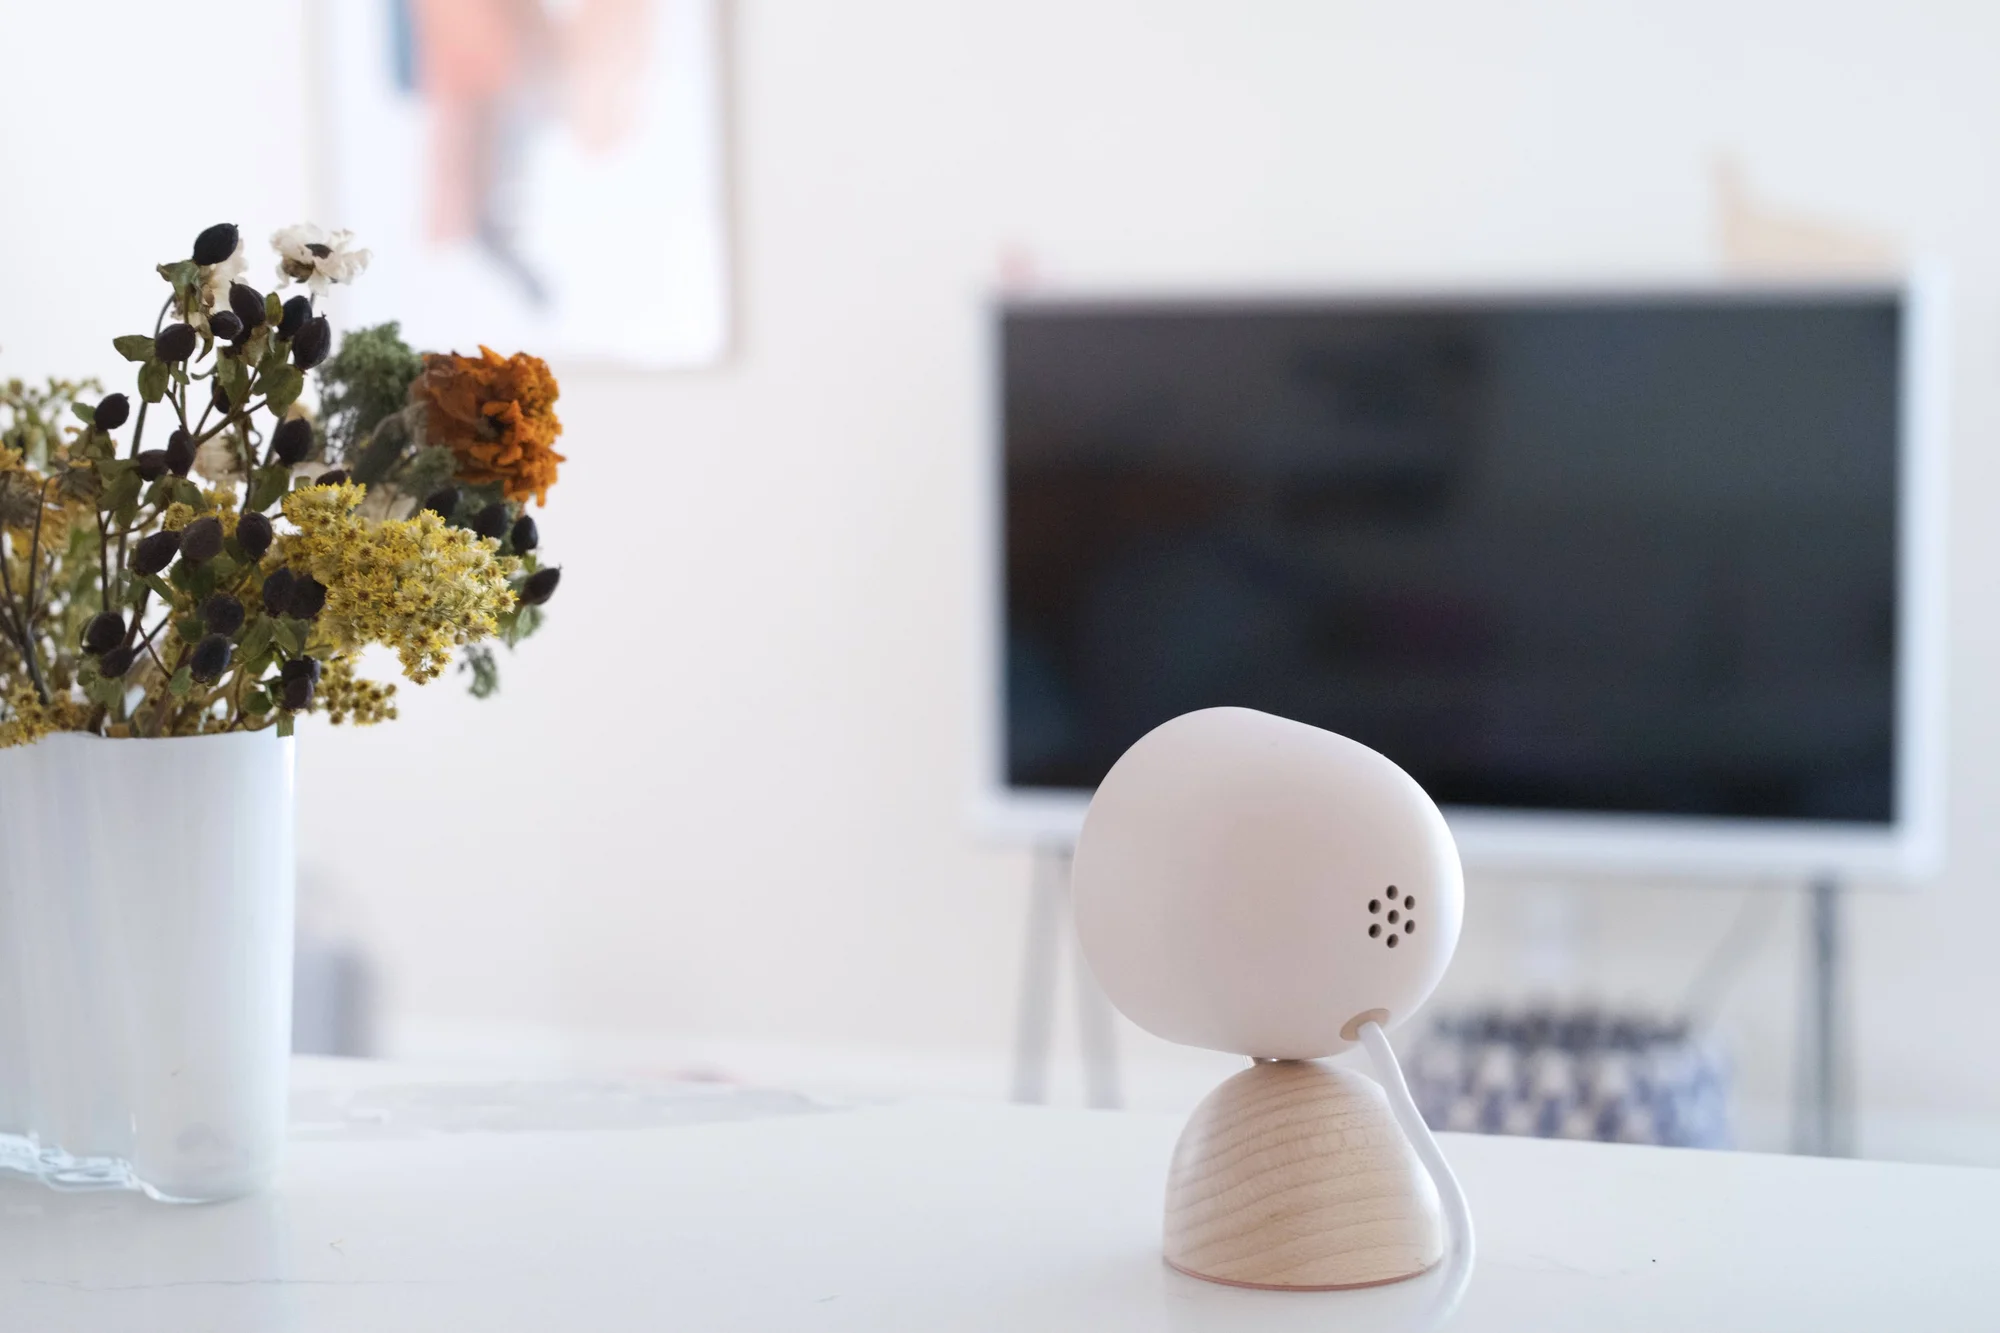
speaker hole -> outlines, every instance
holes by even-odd
[[[1392,908],[1387,915],[1387,919],[1392,925],[1400,920],[1400,912]]]
[[[1378,913],[1381,909],[1381,902],[1378,898],[1369,901],[1367,910],[1371,913]]]
[[[1387,941],[1388,947],[1395,948],[1399,942],[1400,936],[1392,934]]]
[[[1387,898],[1392,902],[1397,900],[1398,896],[1398,891],[1397,887],[1392,885],[1387,888],[1386,893]]]
[[[1380,936],[1381,932],[1381,925],[1378,923],[1372,923],[1368,929],[1368,934],[1370,938],[1375,938]]]
[[[1405,895],[1403,902],[1403,906],[1406,911],[1414,909],[1415,901],[1413,895]]]
[[[1403,925],[1404,934],[1413,933],[1416,925],[1414,917],[1405,921]]]

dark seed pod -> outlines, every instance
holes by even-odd
[[[221,524],[214,516],[197,518],[181,531],[180,555],[183,562],[193,565],[202,564],[220,554],[223,548],[224,536]]]
[[[193,677],[206,683],[212,683],[220,678],[227,669],[233,652],[231,641],[218,633],[209,633],[197,643],[189,657],[187,665]]]
[[[292,339],[292,358],[295,366],[301,370],[310,370],[323,362],[331,349],[331,328],[325,316],[315,316],[305,322]]]
[[[186,323],[175,323],[164,328],[155,338],[155,354],[160,361],[171,363],[185,362],[195,351],[198,344],[198,335],[193,327]]]
[[[125,635],[126,627],[124,619],[116,612],[105,611],[97,614],[87,623],[81,638],[81,646],[86,655],[97,656],[106,653],[118,645]]]
[[[218,340],[233,341],[243,336],[245,329],[243,321],[230,310],[213,311],[209,316],[209,324],[211,332]]]
[[[191,257],[197,265],[210,266],[224,262],[234,253],[239,243],[239,229],[234,223],[214,224],[200,232],[194,243]]]
[[[539,606],[547,602],[556,590],[560,580],[560,568],[544,568],[529,577],[521,589],[518,600],[524,605]]]
[[[141,539],[133,549],[130,564],[134,571],[143,576],[156,575],[166,568],[173,560],[180,547],[182,536],[178,531],[160,531]]]
[[[94,411],[94,424],[99,430],[108,431],[117,429],[128,419],[130,408],[128,397],[122,393],[112,393],[100,400]]]
[[[230,309],[242,323],[245,330],[253,330],[263,323],[266,317],[265,299],[263,294],[244,282],[232,282],[228,292],[228,303]]]
[[[219,377],[211,383],[211,400],[216,410],[226,415],[232,410],[232,401]]]
[[[509,529],[509,513],[505,503],[497,501],[481,509],[473,518],[470,526],[478,536],[499,540]]]
[[[525,553],[535,550],[539,543],[538,526],[533,518],[524,512],[516,520],[511,531],[511,543],[515,553]]]
[[[165,453],[168,470],[178,477],[185,477],[193,463],[196,453],[196,445],[187,431],[177,428],[170,433]]]
[[[136,661],[140,651],[137,647],[116,647],[102,655],[99,661],[99,674],[107,679],[121,679],[129,672]]]
[[[290,712],[304,712],[310,707],[315,689],[315,680],[309,675],[287,677],[282,680],[279,695],[280,706]]]
[[[311,317],[311,303],[309,297],[302,294],[293,296],[284,302],[276,333],[280,339],[291,340]]]
[[[312,576],[296,579],[287,604],[286,613],[295,619],[312,620],[323,610],[327,597],[327,588]]]
[[[296,586],[296,578],[289,569],[280,568],[265,578],[260,591],[261,601],[267,614],[277,616],[286,614]]]
[[[336,468],[323,473],[314,481],[314,485],[331,486],[346,483],[349,479],[348,470]]]
[[[142,479],[148,482],[154,481],[165,475],[168,470],[167,454],[164,449],[142,450],[134,459],[135,469]]]
[[[260,560],[268,550],[273,540],[273,528],[271,520],[264,514],[252,512],[240,515],[235,534],[237,543],[251,560]]]
[[[314,431],[310,421],[301,416],[282,421],[273,432],[272,441],[273,454],[278,461],[287,465],[294,465],[302,461],[311,451],[314,441]]]
[[[435,513],[448,522],[453,516],[459,503],[460,496],[456,487],[446,486],[433,492],[424,499],[421,509]]]
[[[281,668],[281,678],[288,681],[302,678],[310,681],[316,685],[321,678],[322,664],[318,659],[310,656],[303,656],[286,661]]]
[[[209,596],[201,605],[200,615],[204,625],[211,633],[232,637],[240,630],[246,618],[246,611],[240,600],[226,592],[218,592]]]

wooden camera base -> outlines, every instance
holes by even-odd
[[[1381,1087],[1363,1075],[1312,1061],[1261,1061],[1224,1082],[1197,1107],[1178,1141],[1170,1169],[1165,1210],[1165,1258],[1182,1273],[1215,1282],[1259,1288],[1325,1290],[1379,1285],[1414,1277],[1436,1264],[1443,1254],[1443,1229],[1437,1190],[1396,1122]]]

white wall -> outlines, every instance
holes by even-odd
[[[392,1036],[408,1050],[558,1035],[579,1051],[898,1050],[994,1079],[1011,1020],[1026,862],[972,845],[960,825],[973,716],[974,486],[981,440],[981,303],[1011,251],[1056,286],[1197,287],[1707,272],[1717,260],[1711,163],[1733,154],[1761,193],[1946,259],[1956,273],[1950,869],[1920,893],[1864,898],[1852,911],[1866,1132],[1885,1152],[2000,1157],[2000,1139],[1939,1136],[2000,1112],[1996,895],[2000,636],[1993,524],[2000,198],[1991,145],[2000,142],[2000,20],[1982,5],[1363,3],[857,0],[840,6],[751,1],[733,12],[739,352],[719,370],[678,376],[565,375],[566,468],[543,531],[568,573],[547,634],[509,664],[502,697],[476,705],[447,682],[409,700],[396,728],[309,737],[301,754],[307,872],[381,957]],[[60,55],[0,82],[0,167],[51,180],[49,205],[0,209],[0,370],[76,364],[146,311],[144,261],[173,253],[210,216],[238,215],[257,235],[299,210],[311,176],[285,154],[302,135],[305,43],[297,5],[214,4],[203,44],[240,40],[258,95],[240,170],[139,167],[168,78],[146,73],[171,24],[162,6],[123,5],[123,21],[8,4],[5,32],[100,61]],[[1455,992],[1554,984],[1637,998],[1677,998],[1735,918],[1743,890],[1475,883]],[[1785,1098],[1798,918],[1786,900],[1726,1010],[1752,1100],[1770,1108]],[[222,110],[186,93],[189,133]]]

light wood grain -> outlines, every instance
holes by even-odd
[[[1295,1289],[1327,1289],[1375,1285],[1415,1276],[1435,1264],[1443,1253],[1443,1231],[1436,1189],[1398,1127],[1380,1086],[1362,1075],[1313,1061],[1261,1062],[1227,1080],[1197,1107],[1177,1143],[1168,1179],[1164,1255],[1175,1268],[1194,1276],[1230,1284]]]

